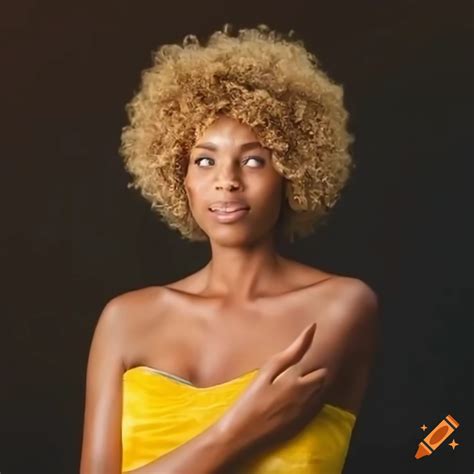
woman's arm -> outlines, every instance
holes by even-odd
[[[121,473],[121,423],[122,401],[122,377],[124,370],[122,354],[124,340],[123,336],[120,305],[120,300],[117,298],[110,301],[105,307],[98,321],[91,343],[87,368],[84,423],[80,474],[92,474]]]
[[[88,359],[84,424],[80,474],[121,474],[122,455],[121,432],[122,404],[122,379],[125,368],[123,356],[126,345],[127,323],[127,315],[133,314],[127,300],[127,295],[114,298],[107,304],[101,314],[94,333]],[[233,441],[231,432],[217,423],[200,434],[171,452],[140,468],[127,472],[132,474],[163,473],[210,473],[224,467],[239,452],[240,446]]]

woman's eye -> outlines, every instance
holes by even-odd
[[[194,160],[195,165],[196,164],[198,164],[198,166],[202,166],[200,164],[203,160],[212,161],[213,161],[213,159],[208,157],[200,157]],[[209,167],[206,165],[204,165],[204,167]]]
[[[215,164],[213,158],[207,157],[199,157],[194,160],[194,163],[198,165],[200,167],[208,167]],[[252,156],[247,158],[243,161],[244,165],[251,163],[250,167],[258,167],[264,164],[264,159],[263,159],[259,157]],[[204,162],[206,164],[201,164]]]
[[[264,160],[262,158],[258,157],[249,157],[245,160],[245,164],[250,163],[253,161],[255,163],[250,166],[252,167],[258,167],[264,164]],[[254,164],[257,163],[257,165]]]

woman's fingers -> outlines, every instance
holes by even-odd
[[[267,374],[271,383],[286,370],[298,362],[303,356],[311,345],[316,328],[316,323],[313,323],[302,331],[302,332],[288,347],[271,358],[267,366]]]
[[[318,387],[323,384],[326,378],[327,369],[323,367],[324,368],[319,368],[298,377],[299,382],[305,384],[314,384]]]

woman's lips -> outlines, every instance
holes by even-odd
[[[225,223],[234,222],[244,217],[249,211],[249,207],[244,209],[239,209],[234,211],[226,212],[217,210],[215,211],[210,211],[212,215],[218,222]]]

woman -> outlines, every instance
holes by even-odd
[[[229,29],[214,33],[204,47],[191,35],[181,45],[161,46],[152,67],[144,73],[141,88],[128,107],[130,123],[123,131],[121,152],[134,183],[169,225],[191,241],[209,241],[213,257],[205,267],[184,279],[159,287],[149,287],[114,297],[104,308],[95,331],[89,354],[81,473],[176,473],[238,472],[251,473],[338,473],[342,470],[355,420],[364,396],[376,346],[377,297],[362,280],[333,274],[283,258],[276,250],[277,241],[310,234],[336,202],[353,166],[348,150],[353,137],[346,131],[347,113],[342,104],[342,88],[333,83],[318,66],[316,58],[299,43],[260,26],[231,35]]]

